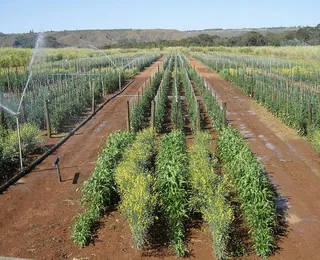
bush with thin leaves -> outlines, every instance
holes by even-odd
[[[235,185],[237,194],[246,223],[250,229],[250,233],[253,239],[253,248],[259,256],[266,257],[273,252],[275,245],[274,233],[277,227],[276,195],[268,178],[265,174],[260,164],[247,145],[240,134],[230,126],[221,131],[217,143],[217,150],[227,175],[232,179]]]
[[[123,159],[116,170],[116,182],[121,199],[120,208],[120,212],[128,222],[131,230],[134,244],[137,247],[141,247],[147,240],[147,233],[154,220],[154,211],[156,203],[156,200],[154,192],[154,186],[153,163],[155,144],[155,136],[153,130],[149,128],[137,133],[136,141],[127,149]]]
[[[192,209],[197,212],[200,212],[207,223],[212,234],[213,246],[216,258],[219,259],[226,259],[228,256],[227,248],[230,237],[232,223],[234,219],[233,209],[227,199],[229,188],[227,184],[228,182],[225,176],[216,174],[215,169],[215,162],[210,153],[210,134],[203,132],[197,132],[195,139],[195,144],[190,149],[188,153],[189,163],[189,171],[188,180],[191,186],[191,197],[190,204]]]
[[[176,256],[181,257],[185,255],[184,238],[185,229],[184,225],[187,218],[187,179],[187,162],[185,142],[185,137],[182,131],[176,130],[164,136],[160,142],[156,159],[156,189],[158,196],[159,204],[168,224],[170,242],[174,249]]]

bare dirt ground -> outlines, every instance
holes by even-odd
[[[101,225],[94,236],[93,243],[82,249],[74,245],[70,237],[73,218],[80,209],[79,200],[81,193],[77,191],[91,174],[100,151],[104,148],[105,141],[109,134],[119,129],[126,129],[126,103],[139,89],[152,73],[157,70],[157,65],[162,63],[161,59],[135,77],[133,83],[126,89],[122,95],[111,101],[103,108],[84,126],[62,146],[35,169],[15,185],[10,187],[4,194],[0,195],[0,256],[21,257],[35,259],[158,259],[176,259],[170,250],[166,248],[146,248],[139,250],[133,248],[131,240],[131,233],[127,224],[117,211],[112,211],[101,219]],[[188,247],[190,251],[188,259],[212,259],[211,241],[208,233],[202,231],[200,226],[192,222],[188,228]],[[52,168],[52,164],[57,155],[61,158],[61,170],[63,182],[58,182],[56,171]],[[79,179],[75,178],[79,174]]]
[[[193,67],[194,65],[199,72],[213,87],[217,94],[223,102],[227,102],[227,117],[231,124],[241,132],[250,146],[252,150],[261,161],[274,185],[281,196],[278,199],[278,206],[286,211],[287,232],[278,244],[279,248],[276,252],[270,259],[320,259],[319,253],[320,239],[320,166],[319,155],[311,145],[305,139],[301,137],[293,130],[287,127],[264,108],[248,97],[244,95],[242,91],[219,77],[216,73],[209,69],[200,62],[192,58],[189,58]],[[244,259],[256,259],[256,256],[249,256]]]

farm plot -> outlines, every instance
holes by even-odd
[[[34,70],[30,73],[17,71],[6,74],[0,72],[0,103],[4,108],[0,107],[0,135],[1,139],[0,148],[0,183],[2,184],[6,181],[19,169],[19,154],[18,135],[16,130],[17,119],[21,125],[21,135],[20,139],[22,148],[21,154],[24,159],[24,164],[29,164],[31,159],[29,155],[41,146],[41,142],[49,138],[59,136],[65,132],[69,132],[87,116],[96,112],[97,106],[110,97],[117,91],[121,90],[131,77],[160,57],[159,54],[152,53],[148,54],[125,57],[110,57],[111,62],[104,57],[69,61],[34,66]],[[124,64],[121,70],[114,68],[112,64],[120,64],[120,60]],[[47,133],[47,138],[40,137],[44,129]],[[15,117],[11,115],[19,110]],[[52,139],[50,145],[56,141]],[[28,83],[25,91],[26,82]],[[30,80],[27,80],[28,75]]]
[[[211,95],[211,99],[204,99],[204,105],[213,109],[220,109],[216,99],[212,95],[206,84],[188,64],[187,60],[179,54],[174,54],[165,61],[164,72],[160,71],[153,77],[149,85],[133,106],[130,116],[132,131],[137,133],[135,142],[125,151],[123,159],[113,172],[116,183],[109,183],[120,196],[120,212],[128,222],[132,235],[132,242],[134,246],[143,250],[152,244],[155,235],[164,238],[163,245],[168,244],[174,254],[178,257],[188,256],[187,233],[188,222],[193,221],[193,214],[202,214],[204,221],[209,227],[212,235],[214,254],[217,259],[222,259],[241,254],[240,250],[235,248],[243,238],[234,237],[234,232],[237,228],[232,206],[233,200],[237,200],[252,241],[250,245],[241,244],[241,252],[254,250],[259,256],[268,257],[273,251],[276,244],[275,235],[278,223],[275,201],[276,196],[268,179],[259,163],[243,140],[239,133],[230,126],[214,123],[220,126],[217,143],[216,156],[211,154],[210,145],[211,134],[201,131],[201,125],[200,107],[195,96],[194,85],[190,82],[189,74],[191,74],[204,94]],[[160,114],[151,109],[163,109],[165,104],[156,93],[167,92],[169,69],[173,70],[171,110],[172,132],[161,135],[162,127],[158,127],[159,141],[156,140],[154,121],[159,122],[163,117],[157,120],[153,117]],[[190,145],[190,153],[186,148],[185,122],[182,117],[189,117],[193,134],[195,138],[194,144]],[[181,89],[185,89],[186,114],[182,112]],[[81,219],[77,218],[74,231],[81,230]],[[154,226],[159,227],[158,222],[164,223],[162,229],[152,233]],[[226,124],[225,120],[213,116],[211,120],[221,120]],[[109,206],[110,196],[102,206]],[[152,98],[159,104],[152,105]],[[147,125],[152,127],[140,131]],[[87,239],[89,229],[85,227]],[[82,246],[86,244],[73,240]],[[99,162],[96,169],[101,167]],[[197,169],[197,162],[201,167]],[[232,147],[237,142],[236,148]],[[233,198],[229,195],[233,192]]]
[[[183,257],[190,259],[224,259],[249,255],[254,260],[257,256],[281,259],[283,252],[277,250],[281,230],[284,210],[278,204],[280,196],[275,190],[276,186],[270,176],[270,168],[266,167],[267,174],[256,154],[262,156],[248,138],[242,139],[244,133],[230,113],[229,105],[225,107],[224,102],[230,102],[221,97],[221,89],[227,93],[230,86],[222,86],[225,81],[213,81],[213,73],[205,69],[201,63],[192,59],[190,63],[183,54],[174,53],[164,58],[163,65],[156,68],[130,92],[119,97],[120,106],[113,106],[121,110],[121,126],[129,131],[118,131],[109,136],[106,146],[97,161],[91,161],[92,165],[87,167],[86,177],[93,172],[80,190],[82,194],[81,207],[76,202],[66,216],[59,215],[64,221],[64,234],[59,240],[65,242],[62,253],[57,245],[46,251],[36,246],[39,240],[31,239],[37,251],[34,256],[49,257],[63,253],[68,257],[88,257],[100,259],[114,257],[118,259],[151,259]],[[284,257],[292,256],[290,243],[285,245]],[[17,256],[30,257],[32,253],[21,250]],[[73,221],[71,232],[65,230],[67,222],[70,226]],[[286,183],[280,178],[281,183],[278,188],[286,187]],[[312,247],[316,245],[317,238],[311,238]],[[294,250],[300,258],[304,250]],[[256,127],[261,127],[261,121],[256,120]],[[12,191],[17,191],[23,187],[16,186]],[[72,199],[76,196],[66,192]],[[70,214],[78,212],[73,219]],[[293,231],[296,236],[298,228]],[[109,134],[114,131],[103,131]],[[311,251],[308,256],[314,256]],[[56,235],[60,232],[55,229]],[[289,241],[293,241],[292,235]]]

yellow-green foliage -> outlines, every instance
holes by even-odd
[[[227,258],[227,247],[229,239],[230,239],[231,225],[234,219],[233,211],[230,204],[226,198],[229,189],[227,184],[228,182],[222,175],[218,175],[215,173],[213,157],[211,159],[210,148],[210,134],[203,132],[198,132],[195,139],[195,143],[193,147],[191,147],[188,153],[189,157],[189,180],[192,189],[191,204],[193,210],[201,212],[205,221],[208,223],[212,235],[214,252],[217,259],[223,259]]]
[[[202,52],[211,52],[209,51],[220,52],[233,53],[246,54],[255,56],[260,57],[270,57],[279,59],[283,59],[308,63],[319,66],[320,64],[319,60],[320,52],[320,46],[287,46],[279,47],[267,46],[253,47],[255,46],[247,47],[225,47],[222,46],[218,47],[195,47],[191,48],[191,51]]]
[[[115,178],[121,198],[120,210],[122,215],[125,217],[129,224],[133,237],[134,243],[137,247],[141,247],[146,240],[146,236],[148,229],[154,220],[154,210],[156,202],[155,196],[153,192],[154,188],[154,177],[152,173],[152,161],[154,153],[154,149],[155,145],[154,140],[155,137],[152,129],[145,129],[137,134],[136,140],[131,147],[126,150],[123,160],[116,169],[116,174]]]
[[[20,134],[22,150],[23,155],[28,155],[39,146],[42,141],[41,135],[39,128],[33,124],[28,123],[20,125]],[[7,131],[2,128],[0,130],[0,136],[1,140],[0,147],[0,151],[2,151],[2,160],[6,161],[13,160],[19,156],[19,150],[18,135],[17,131],[13,130],[9,130]]]
[[[311,135],[310,133],[309,139],[318,152],[320,152],[320,130],[315,130],[317,131],[313,131]]]

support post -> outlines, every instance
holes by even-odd
[[[153,100],[151,104],[151,127],[154,131],[155,127],[155,101]]]
[[[0,107],[0,126],[3,126],[4,128],[4,112],[2,107]],[[0,93],[0,103],[2,104],[3,97],[3,93]]]
[[[121,72],[119,69],[119,91],[121,91]]]
[[[59,182],[62,182],[61,172],[60,171],[59,164],[57,163],[56,165],[58,177]]]
[[[131,131],[130,116],[130,105],[128,100],[127,103],[127,131],[130,132]]]
[[[22,101],[21,106],[21,117],[22,123],[27,123],[27,121],[25,111],[24,101]]]
[[[226,110],[226,105],[227,107],[226,102],[223,102],[222,115],[222,123],[223,127],[226,127],[227,125]]]
[[[21,140],[20,131],[19,119],[16,115],[17,132],[18,136],[19,149],[20,165],[20,170],[24,169],[23,168],[23,165],[22,150]]]
[[[201,129],[201,118],[200,103],[198,99],[197,104],[197,131],[199,132]]]
[[[95,85],[93,81],[92,86],[92,114],[96,113],[95,112]]]
[[[51,138],[51,127],[49,114],[48,101],[47,102],[45,91],[43,96],[44,98],[44,109],[45,117],[47,132],[48,137]]]
[[[251,89],[251,93],[250,94],[251,98],[254,98],[254,78],[252,75],[252,82]]]
[[[175,104],[175,129],[178,129],[178,101],[176,101]]]
[[[311,130],[312,120],[312,104],[309,104],[308,111],[308,124],[309,132]]]

